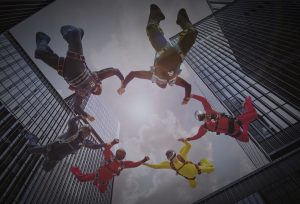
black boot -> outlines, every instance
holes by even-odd
[[[66,25],[61,27],[60,31],[64,39],[69,43],[70,43],[69,40],[70,39],[72,35],[77,35],[77,33],[79,33],[82,40],[84,33],[83,29],[75,27],[75,26],[70,25]]]
[[[192,27],[192,24],[189,18],[185,9],[183,8],[179,10],[177,17],[176,24],[177,24],[184,30],[189,28]]]
[[[38,48],[41,44],[47,45],[50,41],[51,40],[49,36],[46,34],[42,32],[37,32],[36,35],[36,44]]]
[[[165,19],[165,17],[161,10],[157,5],[153,4],[151,4],[150,7],[150,13],[149,17],[148,24],[159,24],[160,21]]]

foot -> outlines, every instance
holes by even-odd
[[[180,25],[183,28],[185,28],[192,25],[185,9],[183,8],[179,10],[177,17],[176,24]]]
[[[150,17],[153,18],[158,19],[156,20],[160,21],[165,19],[165,17],[161,10],[157,5],[153,4],[151,4],[150,7]]]
[[[46,34],[42,32],[37,32],[36,35],[36,43],[37,47],[41,44],[48,44],[50,42],[51,38]]]
[[[60,30],[61,33],[65,40],[66,39],[68,38],[66,37],[72,33],[79,32],[82,40],[84,34],[84,30],[80,28],[78,28],[74,26],[70,25],[64,25],[66,26],[62,26]]]

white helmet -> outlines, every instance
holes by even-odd
[[[194,114],[194,115],[196,119],[196,120],[201,121],[204,119],[205,112],[204,114],[202,111],[198,110],[196,110]],[[202,117],[199,117],[200,116]]]

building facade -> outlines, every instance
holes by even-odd
[[[258,119],[251,124],[250,130],[251,142],[247,143],[239,143],[256,167],[255,171],[236,181],[208,195],[195,203],[247,203],[251,204],[298,203],[300,199],[299,163],[300,159],[299,146],[300,124],[300,85],[299,76],[300,30],[297,26],[300,22],[300,2],[291,0],[248,0],[237,0],[195,24],[194,24],[199,33],[194,46],[186,57],[186,62],[196,74],[207,86],[223,105],[229,113],[236,116],[243,111],[242,103],[246,96],[251,96],[259,115]],[[178,34],[170,39],[174,44],[178,39]]]
[[[20,22],[37,12],[49,4],[55,1],[56,0],[34,0],[36,1],[28,0],[23,1],[17,0],[11,0],[7,1],[1,1],[0,6],[0,33],[1,33],[8,30]]]
[[[300,50],[299,42],[300,31],[298,27],[300,3],[296,1],[283,1],[279,0],[271,1],[247,1],[239,0],[195,24],[196,28],[199,32],[195,45],[187,55],[186,62],[224,105],[230,113],[236,116],[243,111],[242,103],[246,96],[251,96],[254,104],[259,114],[259,119],[252,123],[250,129],[251,139],[270,161],[279,157],[299,146],[300,121],[299,60],[298,54]],[[245,152],[251,157],[256,156],[250,150]],[[170,40],[175,43],[178,39],[178,34]],[[248,149],[247,144],[240,144],[244,149]],[[255,165],[259,167],[264,163]]]
[[[29,132],[35,134],[39,139],[38,143],[42,145],[54,141],[57,136],[66,131],[67,125],[67,121],[74,116],[73,110],[69,107],[44,76],[10,33],[6,32],[0,35],[0,74],[1,118],[0,123],[1,127],[0,142],[0,169],[0,203],[111,203],[112,193],[112,184],[106,193],[102,194],[90,183],[79,183],[69,171],[70,166],[78,166],[85,172],[91,172],[97,169],[102,158],[102,150],[91,150],[84,147],[74,155],[69,156],[63,160],[49,173],[44,172],[41,167],[43,160],[43,156],[27,154],[27,142],[26,136]],[[94,129],[90,139],[96,142],[101,142],[101,139]]]
[[[208,4],[210,8],[213,13],[221,9],[234,1],[235,0],[207,0],[207,4]]]
[[[195,204],[219,204],[217,203],[228,204],[281,204],[285,203],[292,204],[297,204],[300,200],[300,186],[299,188],[300,180],[300,150],[299,148],[295,150],[277,160],[257,170],[218,190],[194,203]]]

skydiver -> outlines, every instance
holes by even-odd
[[[94,144],[91,140],[87,139],[91,132],[91,127],[87,126],[78,127],[76,121],[83,118],[81,115],[76,117],[72,118],[68,121],[68,131],[57,137],[59,138],[54,141],[46,145],[31,144],[34,140],[34,135],[31,135],[29,139],[31,143],[27,151],[32,154],[44,154],[43,170],[48,172],[52,170],[56,165],[60,161],[70,154],[74,154],[82,147],[86,147],[92,149],[98,149],[104,146],[104,144]]]
[[[194,44],[198,32],[192,25],[187,14],[185,9],[183,8],[179,10],[176,22],[183,30],[179,35],[180,35],[178,43],[174,46],[169,43],[165,38],[162,30],[159,25],[160,21],[164,20],[165,16],[157,5],[151,3],[150,9],[150,13],[148,23],[146,29],[147,34],[152,45],[156,52],[154,64],[149,71],[131,71],[125,78],[122,84],[121,88],[118,89],[118,92],[121,96],[125,91],[127,85],[133,78],[137,78],[150,80],[154,83],[161,88],[166,88],[167,85],[173,86],[174,84],[185,88],[185,96],[181,104],[187,104],[190,98],[191,90],[191,85],[179,76],[181,71],[180,66],[183,61],[185,56]]]
[[[196,95],[192,94],[192,98],[200,101],[203,105],[206,113],[199,111],[199,110],[195,112],[195,116],[197,120],[205,122],[200,127],[197,134],[191,137],[186,138],[188,141],[195,140],[201,137],[208,131],[215,132],[218,134],[222,133],[230,136],[243,142],[248,142],[249,138],[248,134],[249,124],[257,118],[257,113],[255,109],[252,104],[251,98],[250,96],[246,97],[244,104],[245,112],[241,114],[234,118],[223,113],[218,112],[213,110],[207,99],[201,96]]]
[[[179,175],[185,178],[188,182],[190,186],[190,187],[195,188],[197,185],[196,177],[198,174],[205,173],[210,173],[214,171],[214,165],[207,160],[208,159],[203,159],[197,164],[194,163],[188,160],[187,155],[190,150],[191,146],[191,144],[185,140],[179,140],[182,141],[185,145],[180,150],[179,154],[178,154],[173,150],[169,150],[166,152],[166,156],[168,160],[169,161],[164,161],[158,164],[150,164],[146,163],[143,165],[156,169],[172,169],[176,171],[176,175]]]
[[[134,168],[139,166],[150,159],[147,155],[141,160],[137,162],[127,161],[123,161],[126,155],[126,153],[124,149],[119,149],[117,150],[115,155],[111,152],[111,147],[116,144],[119,143],[119,139],[115,139],[110,143],[108,143],[104,144],[104,150],[103,154],[104,156],[104,160],[100,165],[100,166],[96,172],[90,173],[85,173],[87,174],[82,173],[78,167],[71,167],[70,171],[71,171],[80,182],[86,182],[93,181],[93,185],[94,185],[98,188],[100,192],[104,193],[107,189],[109,182],[114,176],[118,176],[121,172],[123,169],[130,168]]]
[[[80,106],[85,96],[86,96],[90,93],[96,95],[100,95],[102,91],[102,80],[115,75],[122,81],[125,79],[119,69],[113,68],[108,68],[100,70],[101,71],[91,72],[87,66],[83,54],[82,44],[82,40],[84,33],[83,29],[79,28],[70,25],[66,25],[61,27],[60,31],[63,37],[68,43],[68,49],[66,57],[60,57],[55,53],[52,50],[49,45],[50,40],[49,36],[42,32],[36,32],[36,43],[35,58],[40,59],[58,72],[59,75],[62,76],[69,85],[69,89],[75,91],[74,104],[74,110],[76,114],[84,116],[87,119],[91,121],[95,120],[95,118],[84,111]]]

